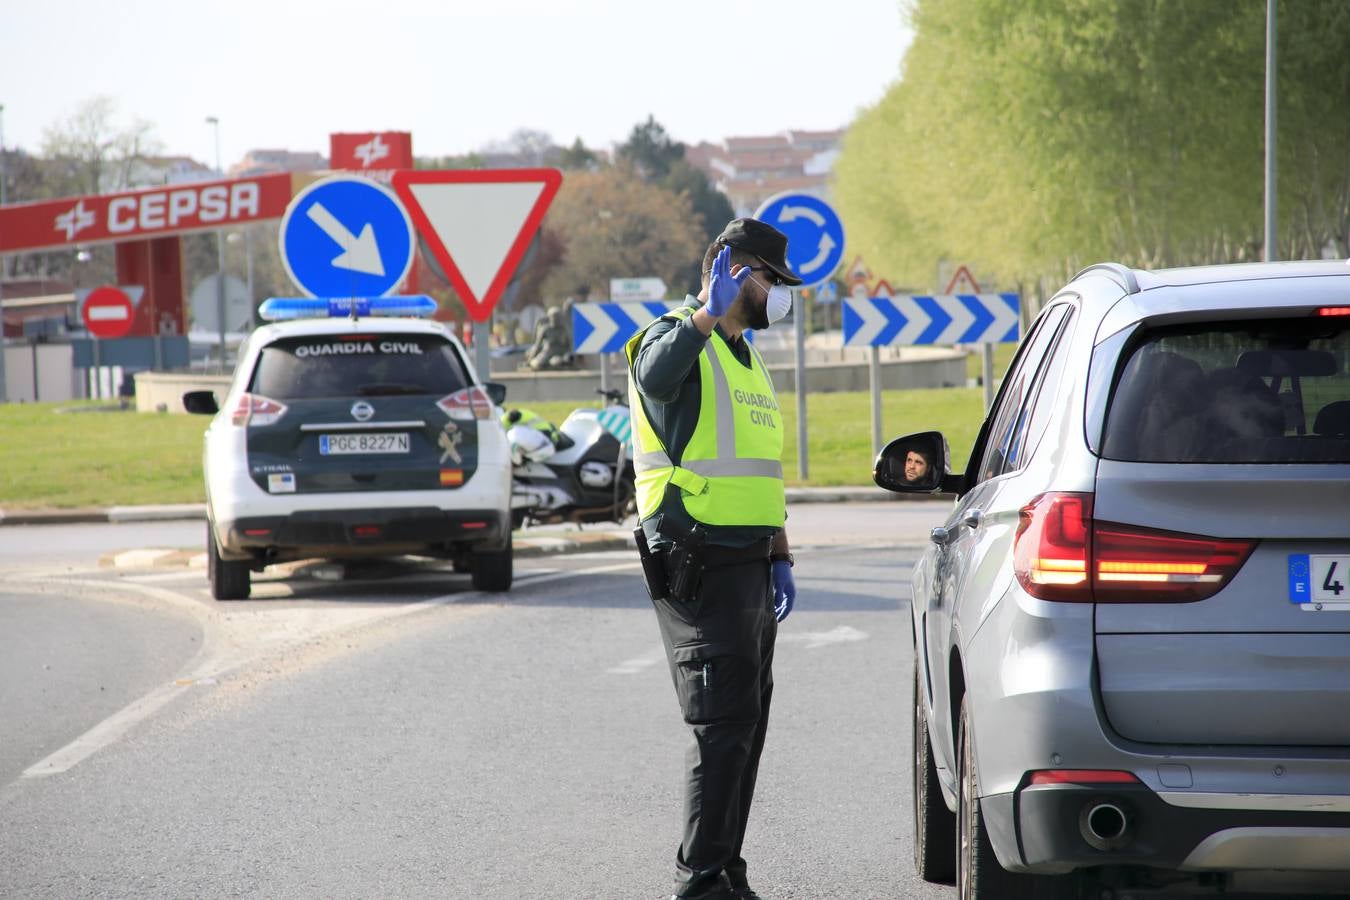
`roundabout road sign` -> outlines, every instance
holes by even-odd
[[[297,194],[286,209],[279,232],[280,250],[287,273],[302,292],[315,297],[370,297],[388,295],[401,285],[411,266],[416,245],[410,218],[394,193],[382,184],[359,176],[341,175],[320,180]]]
[[[828,279],[840,263],[844,248],[844,230],[839,216],[829,204],[810,194],[789,192],[776,195],[765,201],[755,213],[755,218],[773,226],[785,234],[788,239],[787,261],[789,266],[803,281],[803,287],[811,287]]]

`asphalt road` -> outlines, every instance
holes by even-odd
[[[657,897],[667,888],[677,836],[680,775],[685,741],[654,623],[628,553],[521,565],[521,585],[506,598],[471,593],[463,577],[398,567],[367,571],[365,580],[335,584],[299,579],[260,585],[260,599],[205,619],[207,661],[154,710],[87,755],[36,761],[0,790],[0,858],[8,869],[0,883],[17,896],[147,895],[250,896]],[[905,555],[837,549],[802,555],[799,607],[780,634],[774,716],[747,853],[765,897],[942,897],[945,891],[916,884],[907,864],[905,681],[909,650],[903,605]],[[176,592],[207,609],[199,574],[108,579],[109,592]]]
[[[60,525],[24,539],[49,549],[46,558],[25,558],[0,541],[0,896],[655,898],[666,894],[678,837],[681,775],[686,741],[654,622],[631,551],[520,561],[510,595],[481,595],[445,567],[393,562],[350,568],[342,581],[321,567],[268,572],[245,603],[211,602],[200,569],[131,573],[96,569],[93,553],[133,548],[165,526],[108,526],[89,534],[85,550]],[[753,884],[767,898],[950,898],[954,890],[917,881],[910,862],[908,577],[928,528],[942,519],[946,504],[794,507],[790,525],[798,553],[799,606],[780,630],[772,722],[746,849]]]

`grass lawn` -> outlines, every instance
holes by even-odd
[[[203,502],[201,467],[202,435],[209,417],[94,410],[67,404],[0,404],[0,508],[70,507]],[[790,484],[819,486],[870,485],[872,461],[869,393],[808,394],[809,448],[809,480],[798,480],[795,396],[787,393],[779,396],[787,442],[784,470]],[[980,388],[892,391],[883,393],[883,440],[922,430],[942,430],[953,452],[952,470],[962,469],[982,417],[982,392]],[[575,402],[531,403],[530,408],[559,424],[579,404]]]
[[[39,507],[67,507],[202,502],[204,498],[201,471],[202,435],[210,419],[205,416],[145,414],[80,404],[0,404],[0,508]]]

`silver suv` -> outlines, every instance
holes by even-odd
[[[1077,896],[1091,886],[1161,887],[1183,881],[1220,890],[1249,886],[1275,872],[1313,873],[1350,886],[1350,268],[1344,262],[1226,265],[1146,273],[1110,263],[1087,268],[1048,302],[1028,331],[980,431],[964,474],[947,473],[947,444],[939,432],[923,432],[894,440],[878,458],[874,478],[881,487],[900,492],[951,492],[959,498],[913,572],[915,860],[928,881],[957,881],[961,898]]]

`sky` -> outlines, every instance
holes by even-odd
[[[860,110],[877,102],[899,75],[901,59],[911,37],[896,0],[672,0],[439,0],[319,0],[237,0],[207,4],[193,0],[0,0],[4,50],[0,55],[0,102],[5,146],[40,152],[44,130],[68,118],[82,102],[100,94],[114,99],[118,124],[147,120],[167,153],[215,164],[215,131],[205,118],[218,117],[221,159],[226,169],[253,148],[327,152],[329,132],[410,131],[417,156],[464,154],[505,139],[521,127],[546,132],[559,144],[606,148],[624,140],[634,125],[653,115],[674,139],[690,144],[731,136],[846,127]]]

